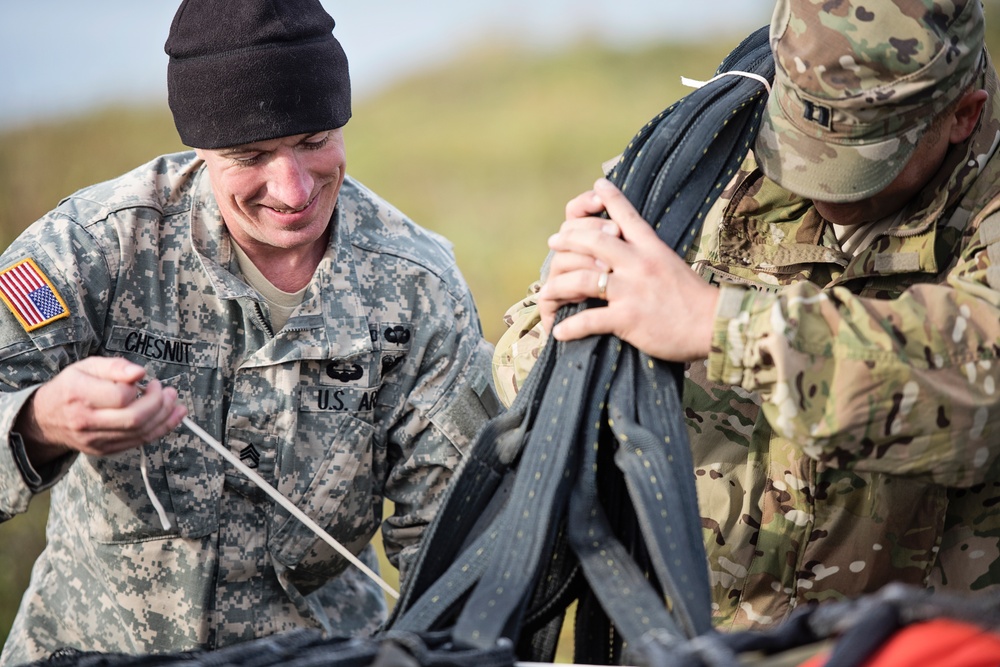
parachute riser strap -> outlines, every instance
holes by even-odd
[[[393,627],[397,619],[403,614],[442,577],[445,571],[464,553],[466,560],[476,560],[476,556],[470,553],[468,545],[478,537],[473,531],[503,478],[515,463],[526,440],[525,435],[531,428],[541,395],[535,388],[550,375],[556,355],[554,349],[544,349],[536,363],[538,372],[530,374],[520,392],[509,409],[489,421],[482,429],[445,494],[441,507],[422,538],[422,546],[411,577],[385,627]]]
[[[551,550],[551,542],[563,513],[576,470],[577,449],[574,445],[580,421],[580,406],[585,405],[585,396],[594,365],[591,358],[600,354],[598,338],[554,344],[559,352],[541,403],[537,418],[519,462],[518,473],[506,513],[505,540],[499,544],[489,571],[481,580],[466,604],[454,630],[455,641],[461,645],[488,647],[504,636],[517,642],[516,621],[524,610],[543,560]]]
[[[698,515],[697,505],[686,500],[696,498],[692,463],[685,423],[680,419],[664,419],[665,415],[683,415],[673,379],[665,367],[646,358],[647,366],[638,370],[638,353],[632,348],[622,358],[621,367],[612,386],[609,404],[610,437],[616,445],[615,463],[623,475],[642,535],[659,582],[672,605],[677,622],[688,638],[711,630],[708,571],[700,524],[692,522],[689,517]],[[647,387],[645,392],[634,392],[635,385]]]

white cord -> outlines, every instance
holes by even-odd
[[[700,88],[719,79],[724,76],[741,76],[756,80],[763,84],[769,95],[771,91],[770,84],[766,78],[755,73],[734,70],[723,72],[706,81],[700,81],[681,76],[681,83],[686,86],[694,88]]]
[[[148,476],[147,467],[147,458],[144,445],[140,449],[141,454],[140,463],[140,470],[145,486],[148,498],[154,507],[159,517],[160,522],[164,530],[170,530],[172,526],[163,506],[153,492]]]
[[[381,587],[391,597],[398,600],[400,594],[394,589],[345,547],[337,541],[261,477],[215,439],[187,417],[182,420],[184,425],[220,454],[235,467],[269,495],[285,509],[345,558]]]

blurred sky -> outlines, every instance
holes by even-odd
[[[708,35],[747,32],[768,22],[772,0],[321,0],[337,22],[335,32],[349,56],[355,93],[361,99],[407,73],[447,60],[484,41],[514,42],[535,48],[557,48],[586,34],[613,45],[628,45],[666,39],[701,39]],[[123,101],[150,102],[166,99],[164,43],[178,0],[0,0],[0,129],[29,121],[74,114],[94,106]]]

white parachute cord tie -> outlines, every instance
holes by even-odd
[[[770,84],[766,78],[755,73],[735,70],[720,73],[707,81],[701,81],[682,76],[680,77],[682,85],[693,88],[700,88],[725,76],[741,76],[755,80],[762,83],[769,95],[771,91]]]
[[[236,456],[210,435],[186,416],[181,422],[211,447],[221,454],[225,459],[270,496],[278,503],[348,561],[358,568],[395,600],[399,600],[399,593],[388,584],[376,573],[286,498],[259,475],[246,465]]]
[[[139,448],[141,453],[140,464],[140,471],[144,483],[147,496],[157,513],[161,524],[164,530],[168,531],[172,528],[172,524],[168,517],[162,504],[153,491],[149,480],[148,473],[147,454],[146,456],[145,445]]]

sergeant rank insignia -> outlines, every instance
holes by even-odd
[[[48,278],[38,267],[32,259],[28,258],[0,272],[0,297],[22,325],[27,332],[69,315],[67,306]]]

